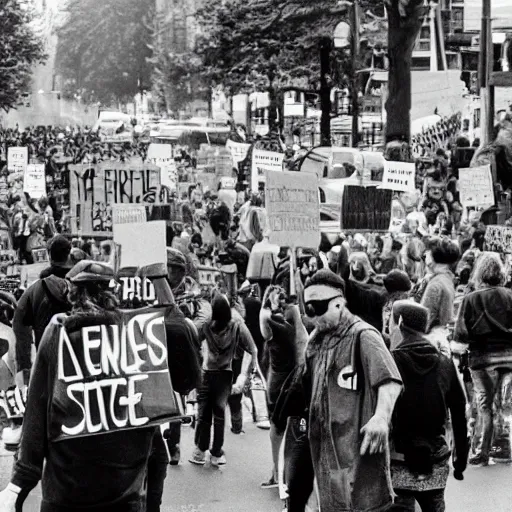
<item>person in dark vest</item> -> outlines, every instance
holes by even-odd
[[[402,388],[400,375],[394,361],[378,331],[347,310],[344,294],[345,282],[330,270],[322,269],[306,282],[304,299],[308,316],[314,319],[316,328],[309,341],[306,354],[305,390],[309,398],[309,438],[313,465],[318,486],[319,505],[322,512],[380,512],[388,509],[394,500],[390,481],[388,436],[393,408]]]

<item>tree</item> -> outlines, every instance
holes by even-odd
[[[408,145],[410,141],[411,77],[412,54],[422,23],[425,12],[423,0],[386,0],[389,24],[388,35],[389,74],[388,83],[388,99],[386,103],[387,118],[386,133],[386,141],[388,145],[388,155],[390,150],[394,153],[390,159],[397,160],[408,160]]]
[[[39,36],[35,34],[31,26],[32,19],[31,12],[24,7],[19,0],[0,0],[0,8],[2,27],[0,34],[0,108],[7,112],[18,105],[21,93],[26,92],[30,85],[31,73],[34,65],[45,62],[46,56],[43,42]]]
[[[149,60],[152,56],[152,19],[154,15],[154,0],[70,0],[67,9],[66,20],[58,30],[57,66],[67,86],[67,94],[87,92],[96,99],[105,104],[122,101],[129,101],[138,93],[151,87],[151,65]]]
[[[332,74],[320,77],[320,48],[325,46],[325,38],[331,39],[335,26],[347,16],[348,6],[335,0],[317,0],[313,2],[306,0],[258,0],[254,1],[240,0],[229,0],[223,3],[212,0],[199,12],[199,23],[205,33],[198,41],[196,52],[202,59],[205,75],[214,85],[222,83],[230,94],[258,91],[267,91],[270,99],[269,118],[270,130],[276,129],[276,115],[279,93],[289,89],[305,91],[328,94],[338,71],[346,66],[338,61],[344,57],[330,52]],[[373,6],[372,0],[361,0],[364,14]]]

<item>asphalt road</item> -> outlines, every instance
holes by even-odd
[[[263,490],[258,486],[269,476],[271,459],[268,432],[259,430],[251,422],[245,425],[246,435],[239,437],[227,432],[225,448],[228,464],[222,469],[194,466],[186,460],[193,450],[193,431],[188,427],[183,427],[182,452],[182,463],[176,467],[169,467],[165,490],[162,512],[281,512],[282,508],[277,489]],[[469,468],[466,473],[464,482],[459,482],[450,478],[447,490],[447,512],[512,512],[512,466],[505,464],[498,464],[486,468]],[[4,487],[8,480],[12,462],[12,455],[5,452],[0,454],[0,488]],[[39,512],[40,489],[36,488],[25,504],[24,512]]]

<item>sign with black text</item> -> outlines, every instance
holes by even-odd
[[[320,240],[320,233],[319,224],[320,220],[318,179],[317,175],[312,173],[283,172],[266,171],[265,204],[268,215],[270,234],[269,242],[281,247],[312,248],[318,248]]]
[[[50,432],[50,441],[58,441],[159,425],[178,415],[179,409],[170,379],[164,317],[165,309],[145,308],[132,311],[122,311],[118,321],[110,324],[87,325],[69,332],[63,323],[58,334],[56,375],[53,388],[52,421]]]
[[[254,192],[258,191],[260,184],[265,184],[266,174],[267,171],[283,171],[283,166],[284,154],[265,150],[253,149],[252,154],[251,186],[251,188]]]
[[[46,196],[46,185],[45,164],[28,164],[25,169],[23,187],[24,192],[28,193],[31,198],[35,199],[39,199],[44,196]]]
[[[7,165],[9,173],[20,172],[24,173],[28,164],[28,147],[9,147],[7,150]]]
[[[382,183],[379,188],[402,192],[413,192],[415,189],[415,178],[416,170],[415,163],[391,161],[385,161]]]

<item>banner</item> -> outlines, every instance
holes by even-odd
[[[252,155],[251,178],[251,187],[252,191],[257,192],[260,184],[265,183],[266,175],[266,171],[283,171],[283,166],[284,154],[275,152],[255,149],[253,149]]]
[[[46,195],[46,187],[45,164],[28,164],[25,169],[23,187],[24,192],[28,193],[31,198],[38,199]]]
[[[173,153],[173,148],[171,144],[155,144],[153,143],[148,146],[147,160],[160,168],[161,184],[168,187],[172,190],[176,190],[178,179],[178,173],[176,164]]]
[[[507,254],[512,254],[512,227],[499,225],[489,225],[486,227],[485,240],[485,247],[487,251],[489,251]]]
[[[382,183],[378,188],[392,190],[400,192],[414,192],[416,188],[415,181],[416,168],[414,163],[389,161],[385,161]]]
[[[493,183],[490,164],[483,166],[468,168],[463,168],[459,169],[459,191],[461,204],[465,207],[487,208],[495,204]]]
[[[72,233],[91,236],[95,234],[112,234],[112,204],[139,204],[146,205],[154,203],[157,191],[160,184],[160,169],[148,162],[144,162],[140,159],[135,159],[124,163],[107,161],[96,164],[90,164],[70,165],[70,205],[71,227]]]
[[[119,320],[111,323],[87,325],[71,332],[62,325],[58,334],[56,375],[53,385],[52,420],[49,433],[50,441],[58,441],[126,430],[155,426],[165,422],[179,414],[179,410],[169,375],[167,343],[164,322],[165,309],[145,308],[132,311],[121,311]]]
[[[9,173],[20,172],[25,173],[26,168],[28,164],[28,147],[9,147],[7,150],[7,165]]]
[[[248,152],[250,148],[250,144],[243,143],[239,143],[229,140],[228,140],[226,144],[226,148],[230,151],[235,167],[247,157]]]
[[[145,205],[137,204],[114,204],[112,207],[112,219],[114,225],[124,224],[143,223],[147,222],[147,214]]]
[[[120,267],[140,267],[157,263],[167,263],[166,237],[167,225],[166,221],[151,221],[153,222],[114,225],[114,243],[120,246]]]
[[[320,233],[319,224],[320,220],[318,178],[316,174],[291,172],[284,171],[280,172],[266,171],[265,205],[268,216],[270,231],[270,243],[281,247],[312,248],[317,249],[320,241]]]

